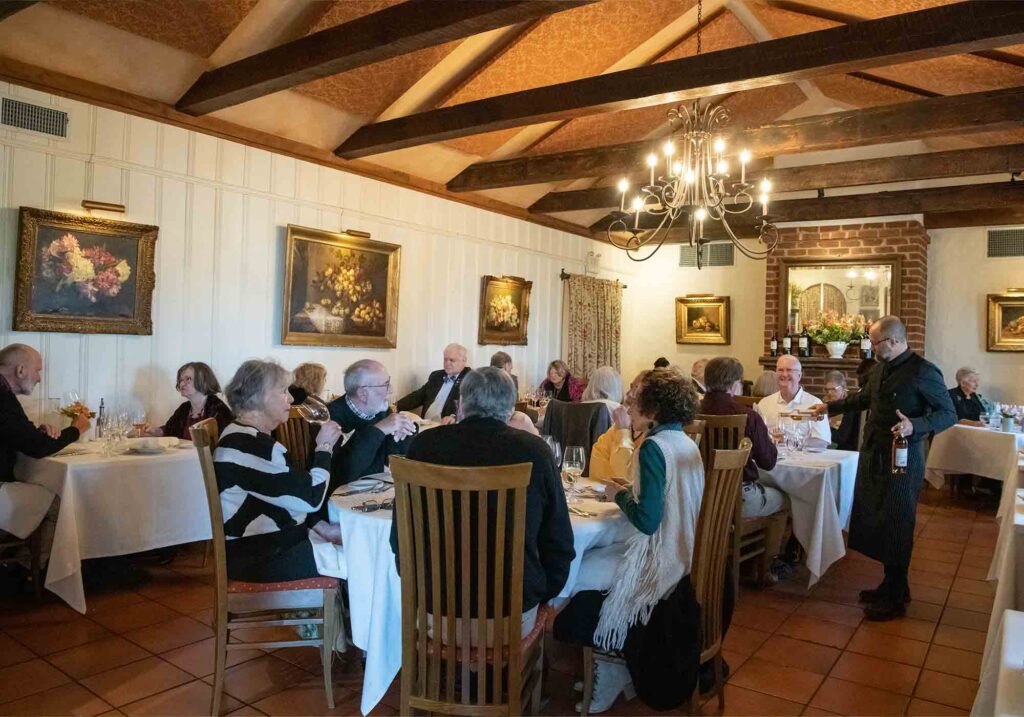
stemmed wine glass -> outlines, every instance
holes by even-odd
[[[556,467],[561,467],[562,459],[562,452],[560,444],[556,439],[549,435],[543,437],[553,455]]]
[[[576,490],[578,481],[584,471],[586,458],[583,446],[566,446],[563,460],[563,471],[566,477],[566,481],[570,487],[568,499],[568,504],[573,504],[579,501],[576,495]]]
[[[296,407],[301,417],[308,422],[312,424],[321,425],[331,420],[329,409],[325,403],[320,399],[314,396],[309,395],[304,402]]]

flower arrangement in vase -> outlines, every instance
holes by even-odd
[[[858,340],[866,334],[868,325],[863,315],[841,315],[833,311],[826,311],[820,315],[816,321],[806,324],[805,328],[812,339],[827,348],[830,358],[842,358],[848,345],[851,340]]]

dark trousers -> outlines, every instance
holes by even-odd
[[[299,525],[274,533],[246,537],[227,541],[226,546],[227,570],[229,579],[247,582],[283,582],[318,577],[319,575],[305,525]]]

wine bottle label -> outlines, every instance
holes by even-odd
[[[870,349],[871,346],[869,338],[863,338],[860,343],[860,347],[862,351],[866,351]]]
[[[787,349],[791,348],[791,339],[787,337],[783,339],[783,347]]]
[[[777,340],[772,339],[770,343],[770,347],[773,351],[777,350],[778,345]]]
[[[908,448],[895,448],[895,467],[902,468],[906,468],[908,464]]]
[[[799,344],[800,348],[807,348],[808,344],[808,339],[805,337],[801,337],[799,340]]]

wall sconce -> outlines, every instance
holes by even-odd
[[[91,200],[83,200],[81,206],[85,209],[91,211],[105,211],[110,212],[125,213],[126,209],[125,205]]]

